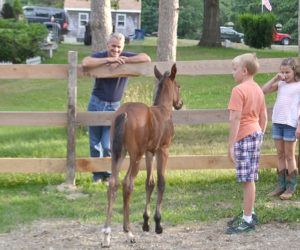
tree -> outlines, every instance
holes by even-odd
[[[200,46],[217,47],[221,47],[220,29],[219,8],[219,0],[204,0],[204,10],[203,27],[203,31],[199,44]]]
[[[146,31],[148,33],[157,32],[158,28],[158,16],[159,0],[143,0],[142,3],[141,25]]]
[[[91,22],[92,44],[92,51],[94,52],[98,51],[102,51],[106,49],[106,44],[107,38],[112,32],[112,25],[111,8],[111,4],[110,0],[91,0]]]
[[[177,33],[179,38],[193,39],[198,40],[200,36],[202,30],[203,16],[203,1],[195,0],[180,0],[180,7],[181,9],[179,13],[178,22],[178,31]]]
[[[15,14],[13,9],[12,6],[8,3],[4,3],[4,4],[1,11],[1,15],[4,19],[15,18]]]
[[[19,16],[23,14],[23,11],[22,6],[19,0],[14,0],[13,5],[13,9],[15,14],[15,18],[19,20]]]
[[[159,5],[159,22],[158,29],[157,52],[157,61],[176,61],[177,34],[178,15],[179,7],[179,0],[160,0]]]

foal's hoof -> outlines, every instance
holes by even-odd
[[[110,234],[104,234],[102,244],[101,242],[101,247],[104,248],[109,248],[110,246],[110,238],[111,238]]]
[[[150,227],[149,224],[144,223],[142,227],[143,231],[148,232],[150,231]]]
[[[130,243],[136,243],[136,241],[134,235],[133,236],[132,232],[129,231],[128,234],[128,239]]]
[[[156,226],[155,231],[157,234],[161,234],[163,232],[163,228],[160,226]]]

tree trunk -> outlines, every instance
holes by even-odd
[[[219,10],[219,0],[204,0],[204,11],[203,26],[203,30],[201,38],[199,44],[200,46],[217,47],[221,47],[220,27]]]
[[[112,32],[112,25],[111,8],[111,4],[110,0],[91,0],[91,23],[92,45],[92,51],[94,52],[106,50],[106,44],[107,38]]]
[[[157,61],[176,61],[177,34],[177,30],[179,6],[179,0],[159,0],[159,18],[157,48]]]

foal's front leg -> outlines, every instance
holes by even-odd
[[[153,154],[150,152],[146,152],[146,163],[147,177],[145,185],[146,187],[146,202],[145,211],[143,215],[144,222],[142,227],[143,231],[147,231],[147,233],[150,229],[149,221],[150,215],[150,203],[151,195],[153,191],[155,184],[155,182],[153,172]]]
[[[155,231],[158,235],[159,234],[163,232],[163,229],[161,225],[161,205],[165,188],[165,172],[167,160],[168,160],[169,150],[168,148],[159,148],[156,153],[157,167],[157,200],[155,213],[154,218],[156,226],[155,227]]]

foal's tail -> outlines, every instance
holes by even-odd
[[[112,146],[112,160],[115,162],[117,162],[120,158],[122,155],[122,151],[124,150],[125,144],[124,146],[125,132],[125,126],[127,118],[127,113],[125,112],[116,116],[114,123],[114,128]]]

